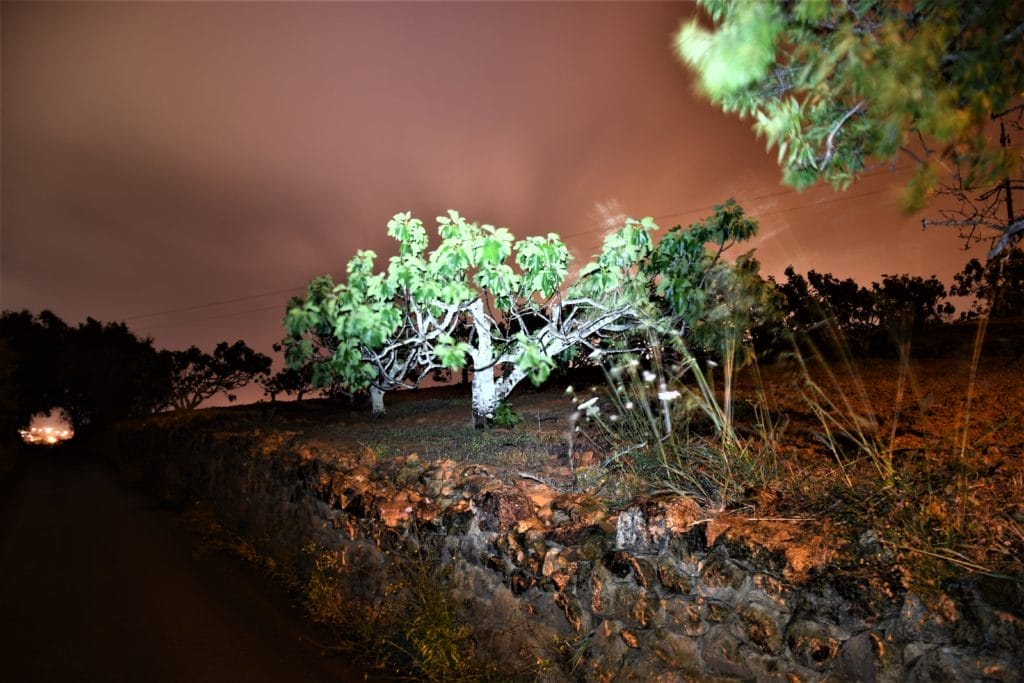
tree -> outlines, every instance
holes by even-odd
[[[388,232],[400,244],[385,273],[373,273],[373,252],[358,252],[348,265],[348,281],[334,286],[329,278],[316,278],[310,285],[307,298],[292,301],[285,322],[289,335],[285,342],[292,368],[314,360],[319,381],[340,377],[349,390],[369,387],[375,393],[374,411],[383,412],[383,391],[402,386],[416,386],[428,373],[471,368],[473,420],[477,426],[489,425],[498,406],[524,378],[543,383],[559,360],[572,353],[600,355],[615,350],[613,342],[644,329],[699,336],[703,342],[748,333],[747,321],[768,311],[756,298],[741,298],[738,283],[760,282],[756,261],[747,256],[733,266],[720,257],[730,245],[749,238],[757,227],[733,201],[717,208],[713,217],[686,230],[674,228],[656,250],[650,233],[659,228],[652,219],[630,220],[605,238],[601,252],[569,282],[569,252],[556,233],[517,240],[507,229],[468,222],[454,210],[438,219],[439,245],[428,253],[429,239],[421,221],[404,212],[389,221]],[[663,298],[661,313],[651,299],[653,291]],[[705,242],[716,244],[715,252],[706,251]],[[729,320],[735,332],[725,332]]]
[[[260,381],[269,375],[272,362],[270,358],[249,348],[241,339],[232,344],[225,341],[218,343],[212,354],[206,354],[195,346],[183,351],[169,352],[173,368],[173,392],[170,403],[176,409],[193,410],[203,402],[219,393],[225,393],[229,401],[237,399],[231,392],[251,382]]]
[[[909,341],[910,335],[926,327],[947,323],[954,311],[953,305],[946,299],[946,289],[934,275],[928,278],[906,275],[883,275],[881,283],[874,281],[869,289],[850,279],[840,280],[830,273],[808,272],[806,277],[797,274],[790,265],[784,272],[788,279],[779,288],[786,300],[786,322],[789,329],[819,345],[819,350],[826,350],[841,337],[843,348],[859,353],[879,350],[887,337],[899,343]]]
[[[796,273],[792,266],[788,266],[785,271],[787,281],[778,287],[786,299],[787,325],[793,330],[817,338],[822,336],[813,332],[824,327],[840,333],[848,340],[863,339],[877,323],[874,301],[871,292],[850,278],[840,280],[830,273],[819,273],[813,270],[809,271],[806,277]]]
[[[1016,213],[1015,208],[1021,206],[1019,196],[1024,189],[1024,157],[1018,154],[1015,163],[1010,165],[1005,175],[994,184],[979,184],[957,164],[952,179],[943,182],[936,192],[936,196],[947,201],[945,206],[939,209],[941,219],[927,218],[922,220],[923,227],[945,226],[957,228],[967,248],[978,242],[989,241],[988,260],[992,260],[1001,254],[1007,254],[1019,245],[1024,229],[1024,219]],[[1012,134],[1020,135],[1023,130],[1024,104],[992,116],[999,122],[999,145],[1007,155],[1012,157]]]
[[[151,338],[139,339],[122,323],[103,323],[89,318],[69,334],[67,352],[58,365],[63,376],[62,383],[66,391],[63,406],[77,427],[89,423],[105,424],[124,417],[134,417],[150,414],[165,407],[171,394],[173,377],[170,362],[165,352],[154,350]]]
[[[275,402],[277,395],[281,393],[295,395],[297,401],[301,401],[306,394],[321,390],[313,384],[313,362],[307,362],[296,368],[286,367],[269,377],[263,382],[266,395],[270,397],[271,402]],[[272,345],[275,352],[280,352],[284,350],[282,344],[276,343]],[[331,386],[321,389],[328,395],[332,395]]]
[[[961,272],[955,275],[951,293],[958,296],[973,297],[972,307],[960,316],[964,319],[974,319],[987,315],[993,318],[1010,318],[1024,315],[1024,250],[1019,246],[1007,251],[1001,258],[983,264],[977,259],[970,260]]]
[[[505,228],[470,223],[453,210],[438,219],[439,246],[427,254],[429,239],[421,221],[404,212],[396,215],[388,224],[388,234],[399,242],[399,253],[391,258],[387,272],[373,273],[374,252],[361,251],[348,263],[348,281],[331,287],[329,278],[314,279],[305,300],[292,301],[287,317],[289,364],[295,368],[319,353],[317,381],[339,376],[350,390],[370,387],[375,414],[383,412],[383,391],[414,385],[438,369],[471,368],[474,424],[489,424],[499,403],[527,376],[539,383],[547,377],[558,354],[575,345],[594,346],[603,335],[625,330],[638,315],[637,306],[647,299],[636,277],[639,262],[652,248],[649,231],[655,227],[652,220],[633,221],[607,238],[601,256],[583,269],[573,288],[564,288],[570,253],[555,233],[518,240]]]
[[[700,88],[719,108],[754,120],[754,130],[776,148],[786,182],[802,189],[820,179],[846,188],[871,160],[889,162],[903,150],[915,160],[916,170],[907,191],[907,205],[917,209],[939,182],[941,166],[952,160],[959,167],[969,187],[992,187],[1011,175],[1020,162],[991,136],[991,118],[1018,109],[1024,81],[1024,21],[1015,0],[903,2],[893,0],[752,2],[745,0],[699,0],[715,25],[709,32],[696,20],[682,27],[677,36],[677,51],[682,60],[697,72]],[[1008,239],[1024,231],[1024,221],[1016,219],[1000,229]]]
[[[171,370],[166,356],[153,348],[151,339],[139,339],[122,323],[101,323],[91,318],[77,327],[70,327],[50,311],[44,311],[35,317],[29,311],[8,312],[0,316],[0,348],[5,368],[2,400],[3,423],[24,426],[34,414],[48,412],[54,408],[63,408],[70,417],[76,430],[88,425],[101,425],[120,418],[149,414],[167,404],[171,387]]]
[[[927,277],[904,275],[884,275],[881,283],[873,282],[871,294],[880,329],[884,329],[898,345],[908,344],[913,333],[949,322],[954,312],[954,305],[946,299],[946,288],[934,275]]]
[[[731,198],[723,204],[714,206],[714,214],[683,229],[678,225],[667,232],[643,266],[643,273],[654,285],[654,295],[663,302],[662,309],[667,323],[687,339],[691,347],[708,351],[728,363],[750,361],[754,336],[760,334],[762,343],[769,343],[775,329],[781,325],[784,298],[772,282],[765,281],[760,275],[760,265],[750,250],[730,262],[724,258],[725,253],[738,244],[754,237],[758,229],[758,221],[746,215],[738,203]]]

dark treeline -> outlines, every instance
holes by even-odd
[[[914,340],[919,351],[934,353],[954,350],[955,329],[984,317],[999,323],[1018,321],[1024,314],[1024,250],[1018,247],[985,265],[973,258],[955,278],[949,290],[934,276],[884,275],[880,281],[865,287],[851,279],[840,280],[833,275],[812,270],[802,276],[789,267],[785,272],[786,280],[776,284],[784,299],[784,327],[800,341],[811,342],[827,354],[841,345],[843,351],[856,355],[891,355]],[[969,308],[958,311],[950,296],[964,297]]]
[[[33,415],[62,407],[76,429],[99,426],[121,418],[145,415],[170,408],[189,409],[223,391],[233,401],[232,390],[269,375],[271,360],[240,341],[230,344],[222,341],[210,355],[193,346],[185,351],[155,350],[151,338],[140,339],[122,323],[103,323],[92,319],[73,327],[51,312],[33,313],[8,311],[0,315],[0,432],[6,440],[27,424]]]

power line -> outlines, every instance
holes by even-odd
[[[139,331],[146,332],[156,329],[162,329],[170,327],[175,327],[186,324],[190,324],[246,315],[252,313],[273,310],[283,310],[283,304],[273,305],[254,309],[250,309],[200,318],[142,327]]]
[[[193,305],[185,307],[160,311],[149,313],[130,316],[124,319],[125,321],[134,320],[202,309],[244,301],[273,295],[277,295],[305,289],[306,285],[301,285],[295,287],[239,297],[220,301]]]

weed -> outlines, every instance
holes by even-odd
[[[518,413],[514,411],[511,403],[503,399],[499,404],[495,412],[493,419],[493,423],[495,426],[511,428],[523,422],[523,418]]]
[[[380,535],[377,549],[387,560],[373,572],[373,578],[365,576],[367,558],[351,558],[341,552],[310,545],[305,549],[315,560],[305,591],[308,611],[319,620],[336,626],[380,663],[415,671],[428,681],[457,681],[494,680],[500,677],[493,669],[475,658],[473,634],[464,619],[461,607],[455,599],[452,567],[440,561],[416,526],[401,535],[393,532]],[[378,585],[364,585],[369,579]]]
[[[671,363],[659,344],[651,343],[644,358],[628,354],[621,356],[618,364],[605,368],[607,395],[594,395],[581,402],[576,399],[574,438],[588,425],[597,428],[592,440],[600,440],[610,454],[603,465],[633,474],[637,483],[657,491],[688,495],[711,507],[723,508],[742,499],[747,489],[766,484],[775,475],[774,427],[767,419],[768,412],[762,405],[755,409],[759,429],[752,438],[742,437],[735,428],[733,386],[735,367],[732,362],[725,362],[722,392],[715,389],[710,370],[704,369],[678,336],[669,338]]]

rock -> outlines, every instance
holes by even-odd
[[[877,676],[875,642],[869,632],[862,632],[847,640],[842,646],[838,656],[826,679],[830,682],[841,683],[875,683]]]
[[[652,639],[651,650],[669,669],[682,673],[699,673],[701,664],[698,641],[693,638],[678,634],[666,629],[662,628],[656,630]]]
[[[828,667],[839,653],[840,644],[843,639],[841,634],[831,625],[805,619],[799,619],[792,622],[787,626],[785,635],[787,645],[799,664],[817,671],[822,671]]]
[[[731,633],[728,627],[723,624],[719,624],[711,629],[701,641],[701,657],[708,671],[714,673],[745,679],[752,679],[754,674],[746,662],[751,650],[740,639]]]
[[[966,674],[960,663],[964,658],[964,654],[952,648],[946,647],[937,647],[928,651],[917,659],[911,664],[904,680],[908,683],[957,683],[971,681],[971,677]]]
[[[782,616],[778,610],[773,607],[756,602],[751,602],[737,610],[737,616],[749,642],[765,653],[775,655],[781,652],[783,641],[780,625],[783,621]]]
[[[506,532],[513,528],[518,522],[533,515],[533,506],[531,500],[520,491],[510,486],[500,486],[482,490],[473,500],[474,504],[479,512],[481,529],[487,531]]]

